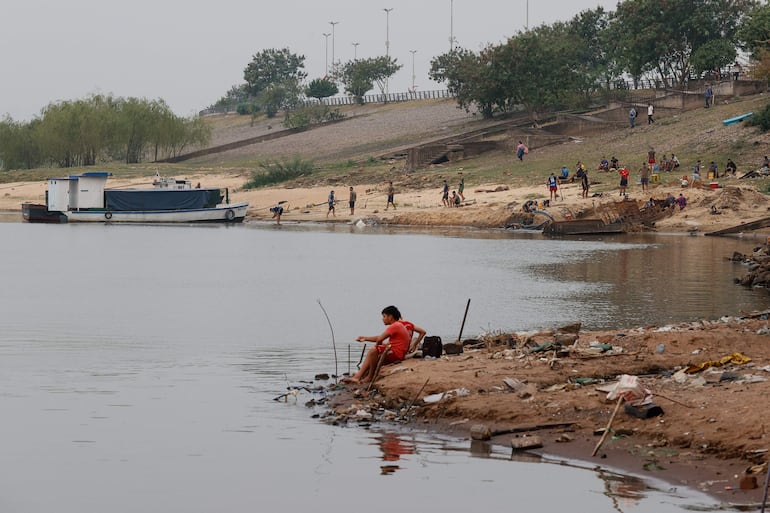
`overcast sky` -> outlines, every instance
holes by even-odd
[[[385,55],[386,33],[390,42],[390,55],[405,66],[390,80],[389,91],[406,91],[412,84],[412,56],[417,90],[442,89],[426,77],[431,58],[449,50],[450,32],[459,46],[477,51],[487,43],[498,43],[528,26],[567,20],[582,10],[599,6],[615,11],[617,0],[275,0],[222,0],[205,2],[200,0],[3,0],[0,34],[0,117],[7,114],[16,120],[28,121],[51,102],[84,98],[94,93],[165,100],[177,115],[188,116],[214,103],[234,85],[243,83],[243,70],[254,54],[264,49],[288,47],[292,52],[306,56],[305,65],[309,80],[324,75],[327,62],[351,60],[356,50],[359,58]],[[332,32],[331,21],[335,21],[333,38],[322,34]]]

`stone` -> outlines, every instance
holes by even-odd
[[[539,448],[543,447],[542,440],[537,436],[523,436],[521,437],[516,437],[511,439],[511,446],[514,451],[520,451],[532,449]]]
[[[470,433],[473,440],[487,440],[491,439],[492,432],[487,425],[481,424],[476,424],[471,427]]]
[[[463,353],[463,347],[462,343],[456,342],[451,343],[443,344],[443,350],[445,354],[450,355],[460,354]]]

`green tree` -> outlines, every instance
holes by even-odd
[[[254,55],[251,61],[244,70],[244,79],[246,83],[246,88],[250,96],[257,97],[266,89],[280,85],[288,88],[290,83],[296,87],[308,75],[303,71],[305,56],[293,54],[288,48],[279,49],[271,48],[262,51]]]
[[[693,71],[697,73],[713,69],[722,69],[735,61],[737,54],[736,46],[730,41],[723,39],[716,39],[708,42],[697,49],[692,55],[691,62]]]
[[[626,0],[620,3],[611,24],[611,35],[616,44],[616,56],[626,71],[636,78],[648,73],[656,75],[665,86],[683,84],[692,69],[692,57],[704,44],[716,39],[724,39],[733,43],[737,40],[736,29],[742,17],[757,3],[753,0]]]
[[[749,52],[753,60],[760,60],[760,50],[770,50],[770,4],[755,5],[746,15],[741,26],[738,31],[737,35],[741,48]]]
[[[311,81],[305,90],[306,96],[313,98],[320,99],[332,96],[338,93],[339,90],[337,85],[332,81],[326,78],[319,78]]]
[[[385,94],[385,86],[389,78],[402,68],[402,65],[398,64],[396,59],[386,56],[372,58],[352,60],[339,67],[336,73],[336,77],[344,86],[346,92],[356,97],[359,103],[363,102],[363,96],[377,85],[381,92]]]
[[[438,56],[431,60],[430,78],[439,83],[445,83],[449,92],[453,94],[459,106],[469,111],[474,105],[485,118],[491,118],[496,110],[498,93],[495,82],[484,77],[486,70],[480,55],[468,50],[458,47],[447,53]]]

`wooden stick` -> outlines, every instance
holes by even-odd
[[[696,407],[679,401],[656,392],[655,394],[654,392],[654,396],[660,397],[668,400],[676,404],[689,408],[694,408]]]
[[[414,404],[419,397],[419,396],[428,384],[430,378],[428,378],[412,400],[408,403],[406,407],[407,412],[408,414],[408,411]]]
[[[619,397],[615,408],[605,429],[599,441],[594,449],[592,453],[592,457],[595,456],[604,442],[611,428],[611,426],[618,412],[623,401],[623,396]]]
[[[380,356],[376,365],[374,373],[372,378],[367,388],[367,393],[371,389],[373,385],[379,374],[379,372],[386,355],[391,351],[387,347]]]
[[[464,328],[471,299],[469,298],[466,305],[465,311],[462,322],[459,335],[458,337],[458,341],[461,342],[461,339]]]

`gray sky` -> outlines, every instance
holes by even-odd
[[[243,70],[254,54],[264,49],[288,47],[292,52],[304,55],[308,80],[324,75],[327,58],[344,62],[353,58],[356,41],[358,58],[385,55],[386,31],[390,42],[390,54],[405,66],[390,80],[389,91],[405,91],[412,85],[412,53],[414,49],[415,84],[418,90],[441,89],[427,78],[430,59],[449,50],[450,29],[459,45],[476,51],[487,43],[498,43],[526,27],[528,10],[529,26],[567,20],[582,10],[599,6],[614,11],[618,0],[349,0],[250,0],[220,0],[212,3],[199,0],[4,0],[0,33],[0,116],[7,114],[16,120],[29,120],[51,102],[79,99],[94,93],[165,100],[177,115],[188,116],[220,99],[232,85],[243,83]],[[333,38],[322,35],[333,31],[330,21],[336,21]]]

